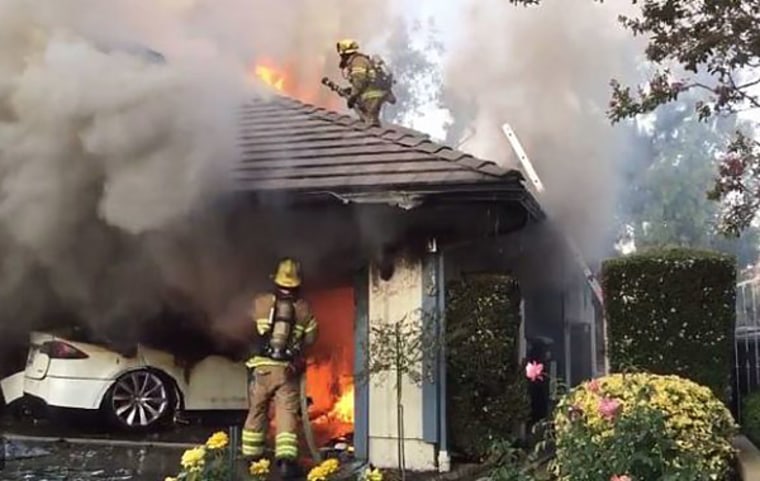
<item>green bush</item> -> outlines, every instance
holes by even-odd
[[[556,453],[552,468],[560,481],[588,481],[607,480],[615,476],[628,476],[635,481],[663,480],[686,481],[726,480],[730,478],[734,457],[731,441],[737,427],[729,410],[708,388],[677,376],[665,376],[643,373],[615,374],[585,383],[571,390],[558,404],[553,417],[556,445]]]
[[[520,293],[516,282],[508,276],[472,276],[464,280],[452,281],[447,287],[447,342],[448,430],[453,450],[473,458],[483,458],[494,441],[514,432],[516,427],[527,420],[529,409],[526,382],[518,361],[518,344],[520,320],[519,309]]]
[[[760,443],[760,392],[754,392],[746,397],[743,401],[742,405],[741,422],[741,426],[744,433],[755,443]]]
[[[736,268],[734,257],[712,252],[679,248],[654,250],[631,256],[606,261],[603,266],[602,279],[608,323],[609,354],[612,371],[635,369],[662,374],[678,374],[710,388],[725,402],[729,395],[735,317]]]

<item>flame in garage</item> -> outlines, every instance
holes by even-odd
[[[311,362],[307,369],[307,391],[313,402],[309,413],[318,443],[323,444],[331,439],[352,433],[354,429],[354,381],[353,376],[354,364],[354,290],[349,287],[319,291],[307,296],[319,325],[318,340],[311,350]]]
[[[341,395],[329,415],[338,421],[349,424],[354,424],[354,388],[353,384],[350,384]]]

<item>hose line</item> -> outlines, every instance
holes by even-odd
[[[300,375],[300,396],[301,414],[304,436],[312,458],[315,463],[321,463],[321,456],[319,450],[317,449],[309,417],[308,408],[308,401],[306,389],[306,374],[305,372]]]

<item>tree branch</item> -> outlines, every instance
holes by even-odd
[[[760,99],[754,96],[748,94],[742,89],[747,88],[760,83],[760,79],[750,82],[741,87],[737,86],[734,80],[733,75],[728,74],[728,78],[731,85],[734,90],[745,100],[756,107],[760,107]]]

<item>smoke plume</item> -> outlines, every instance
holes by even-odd
[[[504,0],[465,1],[460,35],[447,65],[446,87],[449,105],[470,106],[452,112],[454,118],[463,117],[472,120],[459,140],[464,140],[461,148],[511,168],[519,164],[501,129],[502,123],[509,123],[518,135],[546,188],[542,205],[561,228],[571,234],[590,258],[603,255],[617,201],[619,162],[627,147],[620,128],[612,128],[605,115],[610,94],[609,82],[613,77],[625,82],[636,82],[637,53],[642,51],[639,43],[620,27],[616,19],[621,12],[620,6],[577,0],[544,0],[539,7],[517,7]]]
[[[336,76],[335,40],[354,36],[375,52],[396,23],[394,3],[387,0],[108,0],[6,0],[0,4],[0,250],[0,335],[23,332],[53,319],[76,318],[108,335],[131,337],[140,329],[135,321],[160,314],[166,304],[192,304],[222,332],[231,332],[243,321],[251,291],[266,281],[273,257],[286,254],[302,256],[309,271],[329,270],[333,260],[319,253],[328,250],[340,253],[346,239],[361,235],[367,244],[377,243],[376,234],[393,232],[382,217],[351,216],[315,221],[272,213],[271,217],[250,217],[223,196],[232,162],[236,162],[237,107],[252,94],[267,95],[252,82],[251,65],[269,59],[287,71],[289,94],[319,104],[321,76]],[[629,79],[634,70],[633,42],[616,24],[614,7],[581,0],[547,0],[538,8],[520,9],[503,0],[471,0],[446,66],[447,105],[473,104],[473,115],[453,109],[454,117],[475,127],[475,134],[462,147],[488,159],[515,162],[499,128],[504,121],[514,126],[546,184],[549,213],[591,250],[614,206],[615,166],[620,144],[604,116],[610,77]],[[295,224],[314,233],[307,239],[294,233]]]
[[[7,0],[0,4],[0,245],[3,255],[0,265],[0,335],[21,333],[54,319],[76,318],[103,332],[129,337],[139,320],[161,312],[165,303],[190,299],[211,318],[233,316],[230,311],[241,312],[248,289],[265,276],[251,240],[267,236],[265,228],[236,230],[231,240],[231,213],[222,197],[232,162],[237,161],[237,117],[240,104],[253,94],[267,94],[251,81],[250,66],[264,56],[293,59],[295,73],[324,71],[337,38],[360,33],[366,39],[382,26],[383,2],[304,0],[272,3],[261,0],[45,0]]]

